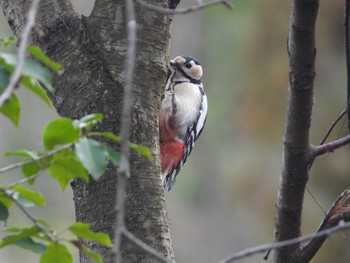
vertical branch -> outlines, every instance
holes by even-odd
[[[136,24],[134,7],[132,0],[126,0],[127,38],[128,42],[126,61],[126,73],[124,89],[123,105],[121,119],[121,162],[118,171],[116,206],[116,212],[117,212],[115,233],[114,240],[114,250],[115,254],[114,263],[122,263],[121,248],[121,238],[125,227],[124,218],[124,212],[126,185],[130,172],[130,170],[128,141],[131,122],[131,101],[134,66],[135,62],[136,32]]]
[[[350,0],[345,0],[345,4],[344,21],[344,27],[345,43],[346,63],[347,83],[347,105],[346,110],[348,118],[348,131],[350,132],[350,82],[350,38],[349,34],[350,34],[349,24],[350,6]]]
[[[26,47],[30,37],[31,31],[34,25],[38,7],[40,0],[33,0],[28,12],[27,17],[27,21],[25,27],[24,27],[22,36],[18,50],[17,63],[15,70],[11,77],[8,85],[0,97],[0,107],[8,100],[20,80],[24,65],[25,58],[26,54]]]
[[[290,31],[288,39],[289,69],[289,85],[288,104],[286,113],[284,137],[283,162],[282,170],[276,205],[275,230],[275,243],[300,236],[300,231],[303,201],[305,189],[308,178],[308,167],[311,161],[311,157],[309,141],[309,131],[311,123],[311,119],[313,102],[313,85],[315,74],[315,59],[316,55],[315,40],[315,27],[319,4],[318,0],[311,1],[305,0],[294,0],[292,3],[292,8],[290,20]],[[283,263],[293,262],[299,250],[299,244],[287,247],[276,249],[274,256],[274,262]]]

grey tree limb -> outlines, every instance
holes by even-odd
[[[319,0],[293,0],[290,22],[290,31],[288,39],[289,69],[289,85],[288,104],[286,112],[285,123],[283,157],[283,164],[276,204],[275,231],[275,242],[279,242],[290,239],[296,238],[300,236],[300,231],[303,201],[305,189],[308,178],[308,167],[311,160],[309,140],[309,131],[311,123],[311,119],[313,102],[313,86],[315,74],[315,58],[316,54],[315,41],[315,27],[319,4]],[[299,244],[289,246],[276,249],[274,255],[274,262],[279,263],[284,263],[295,262],[296,257],[299,252]]]

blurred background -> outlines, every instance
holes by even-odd
[[[268,1],[238,0],[233,2],[236,9],[232,12],[221,6],[185,15],[175,15],[172,31],[171,58],[184,53],[198,59],[204,68],[204,86],[208,96],[209,108],[207,124],[189,160],[182,171],[175,187],[166,197],[176,261],[182,263],[202,263],[217,262],[234,252],[258,245],[272,242],[276,196],[282,162],[282,142],[288,83],[288,62],[286,43],[289,27],[290,1],[272,0]],[[345,107],[346,97],[345,58],[343,44],[343,1],[321,1],[317,28],[317,64],[314,113],[310,139],[313,144],[318,144],[331,124]],[[0,153],[19,148],[41,150],[41,132],[46,123],[57,116],[54,110],[49,108],[41,101],[24,90],[19,90],[19,96],[22,106],[20,129],[16,128],[0,115]],[[349,148],[345,147],[335,152],[317,159],[312,167],[308,187],[326,211],[336,198],[350,183],[349,172]],[[47,200],[47,208],[32,209],[32,212],[52,223],[55,229],[61,230],[74,222],[74,209],[70,187],[62,194],[56,183],[44,174],[33,188],[42,191]],[[349,242],[350,230],[337,234],[328,239],[312,262],[350,262]],[[323,212],[306,192],[302,226],[302,234],[308,234],[316,230],[323,218]],[[25,259],[27,263],[38,262],[38,255],[15,248],[0,249],[0,262],[17,263]],[[93,0],[74,0],[76,11],[88,16],[93,6]],[[9,219],[8,226],[31,225],[14,207],[14,212]],[[342,121],[329,139],[336,139],[347,133],[346,123]],[[4,17],[0,14],[0,38],[11,34]],[[19,170],[0,178],[2,183],[19,178]],[[264,253],[238,262],[263,262]],[[13,163],[16,159],[0,157],[0,167]],[[181,7],[189,6],[196,1],[182,1]]]

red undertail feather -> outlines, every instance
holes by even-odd
[[[170,170],[174,170],[179,166],[183,152],[184,148],[184,144],[181,142],[174,140],[167,140],[169,141],[165,141],[161,142],[160,146],[161,158],[161,166],[162,174],[168,173]]]

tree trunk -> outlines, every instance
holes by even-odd
[[[102,113],[105,120],[95,129],[103,131],[111,131],[118,134],[120,130],[120,120],[123,91],[125,56],[127,47],[124,1],[106,0],[96,0],[92,13],[89,17],[80,17],[73,9],[69,0],[41,0],[36,21],[36,25],[32,39],[33,44],[40,46],[48,56],[62,64],[65,72],[61,75],[54,74],[54,91],[50,94],[57,112],[62,116],[78,118],[91,113]],[[139,238],[169,258],[173,258],[169,227],[160,177],[157,116],[166,75],[170,34],[171,16],[146,9],[136,5],[137,33],[137,50],[133,92],[132,125],[131,141],[150,148],[155,158],[152,162],[137,154],[133,153],[131,157],[131,177],[128,181],[125,212],[126,227]],[[93,230],[106,232],[113,238],[116,211],[114,209],[117,179],[117,170],[110,167],[101,179],[87,184],[79,180],[72,182],[77,221],[89,223]],[[5,15],[14,34],[20,39],[30,1],[16,0],[0,0]],[[121,248],[124,262],[154,262],[153,258],[127,240],[123,240]],[[109,250],[96,244],[84,241],[85,245],[102,254],[105,263],[113,261]],[[168,1],[155,0],[155,4],[166,6]],[[86,257],[82,255],[80,262],[92,262]],[[118,145],[110,145],[117,149]]]
[[[311,123],[313,100],[313,85],[315,74],[315,58],[316,54],[315,41],[315,28],[319,2],[318,0],[294,0],[292,6],[292,12],[290,20],[290,33],[288,39],[289,69],[289,83],[288,106],[286,113],[283,156],[283,165],[276,205],[275,232],[275,241],[277,242],[298,237],[300,232],[304,192],[308,178],[308,169],[312,159],[311,148],[309,142],[309,131]],[[274,255],[274,262],[279,263],[287,263],[298,262],[298,255],[301,247],[297,244],[295,245],[277,249]]]

